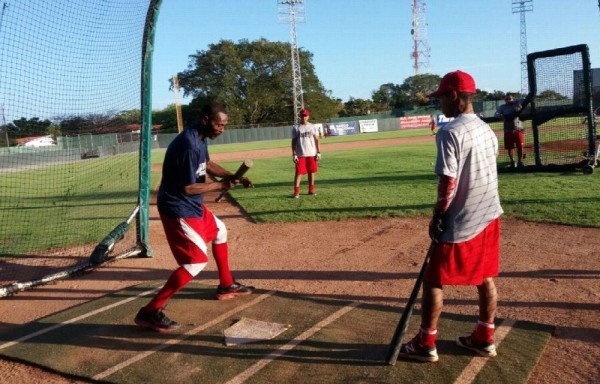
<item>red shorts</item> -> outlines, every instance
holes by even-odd
[[[482,285],[483,279],[497,276],[499,269],[499,253],[500,219],[498,218],[493,221],[480,233],[475,237],[467,241],[459,243],[440,243],[436,245],[435,251],[425,272],[424,279],[429,282],[436,285]]]
[[[524,145],[524,136],[522,130],[514,130],[511,132],[504,132],[504,149],[509,150],[515,148],[522,150]]]
[[[296,173],[302,175],[309,173],[316,173],[318,170],[318,163],[313,155],[308,157],[299,157],[296,166]]]
[[[176,260],[179,265],[187,264],[204,263],[208,261],[207,252],[207,245],[215,239],[219,231],[215,221],[214,215],[203,205],[204,214],[202,218],[173,218],[164,216],[160,216],[169,246]]]

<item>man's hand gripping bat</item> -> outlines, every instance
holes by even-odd
[[[242,162],[242,163],[233,176],[230,177],[230,180],[236,181],[243,183],[245,187],[253,187],[252,183],[246,178],[247,182],[244,182],[242,179],[245,173],[251,168],[253,164],[253,160],[247,159]],[[218,196],[215,201],[218,202],[224,197],[227,191],[223,191]]]

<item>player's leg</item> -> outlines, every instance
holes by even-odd
[[[513,149],[514,144],[513,142],[512,133],[510,132],[504,132],[504,148],[507,152],[510,162],[508,166],[509,168],[513,168],[514,166]]]
[[[135,319],[136,324],[160,332],[168,332],[179,328],[179,324],[166,316],[162,311],[166,304],[175,294],[186,286],[207,264],[206,245],[199,234],[199,220],[191,218],[186,219],[172,218],[161,216],[162,221],[168,243],[175,258],[180,266],[170,276],[165,284],[148,304],[140,309]]]
[[[315,158],[311,156],[306,158],[306,166],[308,174],[308,191],[309,195],[316,195],[316,184],[315,186],[316,178],[316,174],[318,170],[318,163]]]
[[[435,342],[437,337],[437,324],[442,311],[443,303],[443,291],[442,286],[425,280],[423,283],[421,303],[421,324],[418,333],[413,339],[406,343],[402,344],[399,354],[401,358],[427,362],[434,362],[438,361],[437,351]]]
[[[474,352],[482,356],[486,356],[491,357],[496,356],[496,349],[493,340],[493,336],[495,329],[494,321],[497,309],[497,291],[493,277],[498,276],[499,248],[500,220],[496,219],[488,225],[484,231],[473,240],[481,243],[472,245],[480,247],[482,256],[479,262],[482,267],[481,272],[483,274],[482,283],[477,285],[479,309],[479,317],[475,329],[471,335],[457,338],[457,344]]]
[[[224,223],[205,208],[205,216],[208,223],[207,227],[212,228],[216,228],[216,231],[212,230],[207,231],[211,234],[206,241],[212,241],[212,252],[217,266],[219,277],[219,285],[217,289],[216,299],[221,300],[231,299],[238,296],[249,295],[254,291],[254,287],[244,285],[236,281],[233,277],[229,266],[228,239],[228,234],[227,229]]]
[[[522,161],[523,159],[524,136],[522,131],[519,130],[515,131],[515,144],[517,152],[518,161],[517,166],[519,167],[523,167],[524,165]]]
[[[297,162],[295,166],[294,189],[294,192],[293,197],[295,198],[299,198],[300,191],[300,187],[302,176],[308,173],[306,159],[308,158],[304,157],[299,157]]]

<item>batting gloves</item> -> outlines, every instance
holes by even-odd
[[[321,157],[320,151],[319,153],[318,151],[315,157],[315,159],[316,161],[320,161]]]
[[[432,241],[437,242],[439,237],[444,231],[445,228],[444,223],[444,213],[434,208],[433,216],[430,222],[429,227],[429,235]]]

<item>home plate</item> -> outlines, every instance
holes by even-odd
[[[267,322],[245,318],[241,318],[240,320],[230,327],[224,330],[225,341],[225,345],[229,346],[271,339],[282,333],[291,327],[291,325],[282,324]]]

